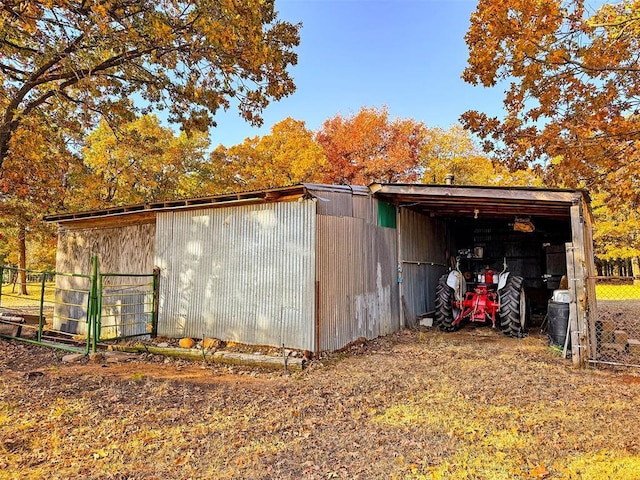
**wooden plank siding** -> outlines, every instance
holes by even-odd
[[[56,263],[56,271],[61,272],[87,275],[91,274],[91,256],[97,254],[101,273],[149,274],[153,272],[155,248],[155,223],[140,223],[121,226],[112,226],[104,228],[60,228],[58,235]],[[57,275],[56,280],[56,304],[54,310],[54,329],[82,335],[86,333],[86,314],[87,294],[80,291],[87,288],[87,280],[82,278]],[[67,319],[75,319],[79,322],[68,322]]]

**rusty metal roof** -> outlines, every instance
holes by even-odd
[[[254,191],[238,192],[186,199],[164,200],[139,204],[112,207],[95,210],[54,214],[45,217],[44,220],[50,222],[60,222],[105,217],[150,213],[160,211],[205,208],[234,204],[263,203],[298,197],[306,193],[304,184],[284,187]]]
[[[390,203],[434,216],[447,217],[473,216],[477,214],[486,217],[509,217],[515,215],[525,215],[564,218],[570,218],[569,207],[585,199],[589,203],[588,193],[580,190],[547,189],[523,187],[491,187],[481,186],[372,183],[369,187],[341,185],[303,184],[261,190],[230,193],[203,197],[152,202],[87,211],[54,214],[44,217],[47,222],[71,222],[110,217],[114,218],[133,215],[152,219],[157,211],[211,208],[243,204],[250,204],[292,200],[308,195],[321,197],[322,192],[342,192],[357,195],[370,195]]]

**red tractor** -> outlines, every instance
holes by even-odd
[[[456,269],[441,277],[436,288],[435,311],[435,320],[443,331],[453,331],[459,328],[462,322],[466,320],[473,322],[486,323],[490,322],[494,329],[498,323],[503,333],[516,337],[521,337],[525,335],[526,318],[526,299],[523,287],[523,277],[512,275],[507,271],[506,260],[502,272],[498,273],[488,267],[476,277],[477,283],[474,289],[467,292],[467,283],[459,268],[460,258],[456,263]]]

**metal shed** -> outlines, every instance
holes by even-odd
[[[544,295],[542,276],[550,247],[563,246],[571,280],[573,345],[584,345],[590,313],[590,287],[587,281],[593,269],[588,195],[583,191],[429,185],[372,184],[368,187],[306,184],[288,187],[48,216],[47,220],[59,223],[57,270],[88,274],[90,254],[98,254],[103,270],[124,273],[149,273],[155,265],[161,271],[157,332],[163,336],[217,337],[229,341],[321,351],[336,350],[361,337],[372,338],[399,330],[409,318],[433,309],[435,282],[450,267],[449,258],[462,247],[484,245],[487,255],[512,257],[516,271],[528,272],[529,286]],[[508,226],[516,216],[529,218],[538,228],[533,236],[517,237]],[[582,354],[575,348],[574,361],[579,362]]]

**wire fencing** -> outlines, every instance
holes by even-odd
[[[23,341],[51,346],[65,350],[89,353],[90,326],[92,317],[90,305],[92,282],[91,276],[54,272],[37,272],[16,267],[0,266],[0,336],[15,338]]]
[[[94,256],[91,275],[51,272],[39,272],[0,265],[0,336],[76,352],[88,353],[97,350],[98,342],[154,335],[156,330],[158,271],[151,274],[127,274],[99,273],[97,260]]]
[[[99,341],[148,336],[154,332],[156,306],[155,301],[155,293],[157,286],[157,275],[99,274],[100,308]]]
[[[592,363],[603,363],[636,366],[640,366],[640,281],[631,277],[616,277],[595,277],[595,287],[597,302],[597,317],[592,325],[593,331],[590,336],[592,343],[591,358]]]

